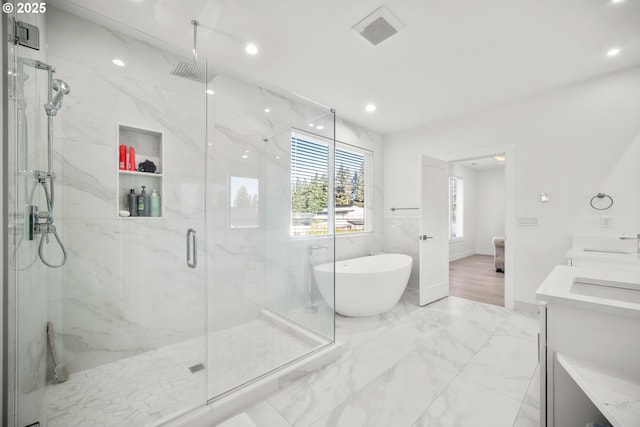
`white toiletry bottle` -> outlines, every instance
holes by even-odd
[[[159,217],[160,215],[160,197],[155,188],[149,198],[150,202],[149,201],[150,209],[150,216],[153,217]]]

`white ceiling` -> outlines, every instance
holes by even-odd
[[[253,81],[301,95],[336,109],[339,116],[382,133],[391,133],[497,105],[517,98],[640,64],[640,0],[627,0],[618,4],[603,0],[390,0],[382,3],[360,0],[156,0],[55,0],[48,2],[67,8],[89,10],[177,46],[189,55],[192,41],[190,20],[196,18],[204,25],[199,35],[199,55],[208,57],[221,71],[231,72]],[[406,25],[405,29],[376,47],[367,44],[351,32],[351,27],[382,4],[386,4]],[[244,40],[254,41],[261,50],[256,57],[244,53]],[[605,58],[605,52],[612,46],[622,46],[623,52],[615,58]],[[364,111],[365,104],[374,102],[378,108],[373,114]]]

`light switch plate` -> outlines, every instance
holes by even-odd
[[[538,226],[538,218],[536,217],[518,217],[518,225],[523,226]]]

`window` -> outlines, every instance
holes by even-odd
[[[450,179],[450,190],[449,194],[450,202],[450,239],[458,239],[464,237],[464,183],[462,178],[451,176]]]
[[[372,181],[370,172],[372,159],[372,152],[343,144],[337,144],[334,153],[330,153],[329,143],[321,140],[314,136],[296,132],[291,139],[291,211],[291,236],[325,235],[334,231],[338,233],[363,232],[371,230],[371,192],[369,188]],[[334,212],[329,212],[329,197],[334,197]],[[334,173],[334,182],[329,182],[328,178],[331,168]],[[334,223],[336,228],[330,229],[328,223]]]

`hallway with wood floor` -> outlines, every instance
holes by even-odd
[[[494,258],[490,255],[473,255],[471,256],[450,262],[449,267],[450,295],[472,300],[500,306],[504,306],[504,273],[497,273],[494,266]]]

